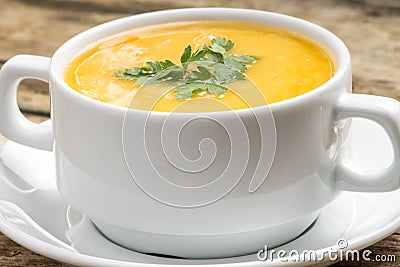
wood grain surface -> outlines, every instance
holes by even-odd
[[[113,1],[91,0],[0,0],[0,67],[8,59],[14,55],[23,53],[47,56],[51,56],[60,45],[74,35],[97,24],[118,18],[150,11],[174,8],[216,6],[249,8],[272,11],[292,15],[317,23],[338,35],[351,50],[353,69],[353,88],[355,92],[387,96],[400,100],[400,0],[269,0],[187,0],[183,1],[163,0],[125,0]],[[31,80],[22,81],[18,94],[18,101],[21,109],[31,120],[40,121],[48,119],[50,107],[47,83]],[[40,266],[53,267],[70,266],[36,254],[18,245],[0,233],[0,266]],[[382,254],[396,255],[397,262],[341,262],[334,266],[400,266],[400,231],[367,248],[375,255]],[[0,136],[0,144],[6,139]]]

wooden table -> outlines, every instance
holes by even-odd
[[[174,8],[191,7],[216,6],[252,8],[288,14],[309,20],[325,27],[340,36],[348,46],[352,55],[354,80],[354,91],[358,93],[368,93],[400,99],[400,0],[289,0],[285,1],[273,0],[187,0],[183,1],[165,0],[124,0],[112,1],[90,0],[76,0],[72,1],[62,0],[0,0],[0,67],[8,59],[14,55],[22,53],[50,56],[65,41],[74,35],[97,24],[122,17],[150,11]],[[21,110],[33,121],[42,121],[48,119],[50,107],[47,84],[31,80],[27,80],[22,83],[18,95],[18,99]],[[34,253],[16,244],[0,233],[0,266],[68,266]],[[375,254],[396,254],[398,263],[355,262],[343,262],[334,266],[400,266],[400,230],[380,242],[368,248]]]

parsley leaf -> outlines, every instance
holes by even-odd
[[[228,57],[228,54],[224,59],[224,64],[231,67],[232,68],[240,71],[244,71],[248,69],[247,68],[246,65],[239,61],[238,61],[231,57]]]
[[[132,80],[137,79],[136,75],[131,75],[127,73],[128,69],[125,69],[125,71],[119,70],[114,72],[114,75],[118,77],[119,77],[120,80]]]
[[[211,94],[222,95],[229,89],[223,85],[246,77],[244,73],[248,68],[249,64],[255,63],[259,58],[254,56],[244,55],[228,54],[227,52],[234,48],[235,44],[232,40],[228,40],[223,37],[216,37],[211,40],[211,45],[203,45],[202,49],[193,51],[190,44],[184,50],[180,59],[181,67],[169,60],[159,61],[147,61],[145,66],[122,70],[115,71],[113,74],[121,80],[136,80],[137,85],[166,82],[171,82],[178,86],[173,90],[176,94],[176,99],[187,99],[202,91],[206,91]]]
[[[226,50],[221,46],[217,44],[213,43],[215,44],[212,44],[209,48],[208,46],[209,50],[211,50],[213,52],[221,54],[225,54]]]
[[[186,99],[192,97],[194,93],[201,91],[207,90],[210,94],[217,94],[219,95],[225,93],[225,91],[229,89],[228,88],[214,83],[200,82],[194,82],[185,84],[179,86],[174,89],[174,92],[177,92],[177,98],[178,100],[182,99]]]
[[[160,61],[146,62],[146,66],[142,67],[135,67],[132,69],[125,69],[125,71],[119,70],[115,72],[114,73],[115,76],[120,77],[121,80],[132,80],[137,79],[141,77],[145,77],[152,76],[161,71],[175,65],[174,63],[168,60],[164,60],[166,61]]]
[[[175,82],[183,78],[184,72],[183,74],[183,69],[176,65],[173,65],[173,66],[163,69],[156,73],[151,75],[139,77],[136,82],[139,85],[149,84],[156,83],[164,82],[168,81]]]
[[[199,71],[191,71],[191,72],[188,77],[189,80],[193,80],[194,81],[198,80],[199,81],[203,81],[207,80],[211,78],[213,74],[205,67],[201,66],[197,66],[197,70]]]
[[[181,54],[181,58],[180,60],[182,64],[187,62],[190,58],[192,54],[190,53],[192,53],[192,49],[190,45],[188,45],[185,49],[182,55]]]
[[[225,93],[226,90],[228,90],[228,88],[224,86],[212,83],[208,83],[207,85],[207,89],[210,94],[215,94],[220,95],[224,93]]]
[[[245,75],[243,73],[236,69],[226,65],[218,65],[220,66],[216,67],[214,73],[216,78],[219,83],[229,83],[239,79],[244,79],[245,77]]]
[[[192,53],[192,49],[190,45],[188,45],[185,49],[182,55],[180,60],[184,68],[186,69],[188,65],[188,63],[198,61],[203,59],[206,54],[206,51],[204,50],[196,50],[196,51]]]
[[[220,47],[222,47],[225,51],[226,52],[232,49],[235,45],[235,43],[231,40],[226,40],[226,38],[222,37],[216,37],[212,39],[212,46],[217,45]]]

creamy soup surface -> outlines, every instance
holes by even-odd
[[[162,24],[137,28],[106,39],[89,47],[70,62],[66,69],[65,80],[69,86],[84,95],[97,100],[119,106],[148,110],[171,112],[197,112],[239,109],[277,102],[298,96],[316,88],[330,79],[334,74],[334,64],[328,55],[319,45],[296,33],[263,25],[238,22],[214,21],[190,21],[185,22]],[[140,86],[133,80],[122,80],[114,74],[115,71],[144,66],[149,61],[157,61],[170,60],[179,66],[182,53],[189,44],[195,50],[211,44],[211,40],[217,36],[232,40],[235,44],[228,54],[241,55],[245,54],[257,57],[257,61],[247,65],[246,78],[224,85],[229,88],[223,95],[211,94],[207,91],[195,93],[192,97],[185,99],[177,99],[172,85],[160,84]]]

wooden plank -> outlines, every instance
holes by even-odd
[[[332,266],[335,267],[361,267],[359,266],[368,267],[388,267],[399,266],[400,254],[399,248],[400,244],[400,230],[385,239],[365,249],[360,252],[360,258],[362,257],[362,253],[367,249],[372,252],[368,257],[372,260],[368,261],[343,261]],[[375,258],[378,254],[380,258],[382,255],[395,255],[397,261],[385,262],[378,262]]]
[[[17,95],[18,101],[19,106],[22,111],[27,113],[45,116],[49,117],[50,109],[50,104],[48,84],[44,82],[32,79],[28,79],[21,82]],[[0,61],[0,69],[2,65]]]
[[[0,147],[6,143],[7,142],[7,138],[5,138],[1,133],[0,136]]]
[[[146,12],[173,8],[182,7],[182,4],[180,4],[176,1],[154,1],[142,0],[130,1],[114,1],[92,0],[91,1],[79,0],[70,1],[66,0],[58,0],[54,1],[42,0],[18,0],[19,2],[24,3],[30,6],[34,6],[38,7],[42,9],[50,9],[67,11],[103,14],[135,14],[142,13]]]
[[[5,60],[14,55],[23,53],[47,56],[51,56],[60,45],[75,34],[102,22],[122,16],[114,14],[80,11],[79,9],[53,8],[44,8],[39,5],[36,5],[36,1],[26,2],[22,1],[0,0],[0,41],[1,59]],[[58,1],[54,1],[56,5]]]
[[[29,79],[21,82],[21,84],[17,94],[18,102],[20,109],[24,112],[31,114],[46,116],[48,117],[50,112],[50,100],[49,93],[48,84],[37,80]]]
[[[0,234],[0,262],[3,267],[9,266],[28,267],[32,266],[41,267],[67,267],[73,265],[64,264],[48,258],[46,258],[19,245],[12,241],[1,233]]]

